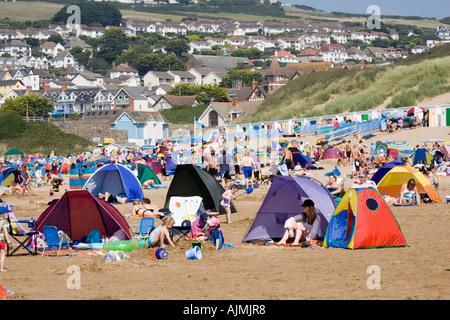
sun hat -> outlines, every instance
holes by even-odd
[[[302,206],[305,207],[313,207],[315,206],[314,202],[310,199],[306,199],[303,203]]]
[[[214,227],[215,226],[219,226],[220,222],[218,218],[214,217],[211,217],[208,221],[207,219],[207,224],[210,226]]]
[[[2,215],[6,213],[12,212],[8,207],[0,206],[0,215]]]

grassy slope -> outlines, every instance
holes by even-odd
[[[389,108],[413,105],[417,102],[427,98],[436,96],[450,91],[450,44],[445,46],[437,47],[429,53],[414,56],[409,60],[402,61],[402,64],[372,69],[359,70],[348,70],[336,69],[323,72],[312,73],[294,80],[266,99],[264,103],[251,115],[245,120],[250,122],[269,121],[275,119],[285,119],[317,116],[372,109],[382,105],[389,97],[393,100],[385,107]]]
[[[36,153],[50,154],[52,150],[59,155],[64,155],[70,153],[75,154],[82,151],[91,150],[96,146],[93,143],[85,139],[75,135],[66,133],[62,131],[54,124],[45,122],[31,122],[26,123],[24,131],[19,134],[16,138],[12,137],[0,137],[0,152],[3,153],[12,148],[20,150],[25,154]]]

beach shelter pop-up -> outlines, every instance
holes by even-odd
[[[124,166],[119,164],[114,163],[100,167],[88,180],[84,186],[83,189],[88,191],[95,196],[98,197],[99,193],[105,194],[105,192],[109,192],[111,195],[116,196],[123,194],[126,196],[128,201],[137,200],[141,201],[144,197],[142,187],[137,177],[133,174],[131,170]]]
[[[377,184],[378,191],[382,194],[386,194],[395,198],[399,198],[400,194],[400,190],[403,184],[408,182],[411,178],[415,180],[417,189],[420,194],[427,194],[430,199],[437,203],[442,202],[438,194],[434,189],[430,181],[420,172],[412,166],[404,164],[392,163],[388,163],[379,169],[371,179]]]
[[[166,196],[165,207],[169,209],[170,200],[172,196],[188,197],[197,196],[201,197],[202,199],[205,210],[210,210],[221,213],[225,213],[225,211],[220,204],[221,198],[224,191],[225,191],[221,184],[208,172],[196,166],[189,164],[177,165],[174,176],[169,188]],[[231,205],[231,213],[237,212],[232,202]]]
[[[54,226],[59,230],[63,231],[73,240],[81,240],[84,236],[88,236],[93,229],[97,229],[102,236],[109,237],[113,236],[117,231],[122,230],[128,240],[133,238],[128,224],[123,216],[114,206],[103,200],[96,198],[87,190],[75,190],[73,191],[68,191],[55,203],[47,208],[39,217],[36,221],[35,230],[43,232],[44,226]]]
[[[406,246],[407,244],[402,233],[399,225],[386,202],[379,192],[372,188],[352,189],[351,189],[343,196],[331,218],[327,229],[323,244],[324,247],[332,247],[352,249],[365,248],[390,247]]]
[[[275,176],[270,188],[263,202],[245,236],[242,242],[250,242],[266,240],[281,239],[284,233],[284,224],[287,219],[302,212],[302,203],[307,199],[311,199],[315,204],[316,209],[321,225],[319,236],[324,236],[329,221],[336,207],[336,202],[333,197],[325,187],[319,182],[309,177],[303,176],[294,177],[290,176]]]

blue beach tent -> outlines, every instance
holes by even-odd
[[[133,174],[131,170],[124,166],[119,164],[113,163],[99,168],[89,179],[84,186],[83,189],[90,191],[97,198],[99,193],[105,194],[105,192],[108,192],[112,195],[116,196],[123,194],[126,196],[128,201],[139,200],[141,201],[144,197],[142,188],[140,183],[136,176]]]

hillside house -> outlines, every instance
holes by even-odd
[[[17,58],[20,56],[31,56],[31,46],[24,42],[20,40],[11,40],[3,44],[0,44],[0,55],[7,54],[8,54],[13,58]]]
[[[175,79],[172,75],[167,72],[153,71],[149,71],[143,76],[144,86],[150,89],[151,88],[156,86],[167,85],[172,86],[172,88],[175,84]]]
[[[123,63],[116,66],[113,63],[113,68],[108,72],[107,76],[111,79],[119,78],[120,77],[125,75],[126,76],[133,76],[138,77],[138,71],[132,67],[127,64],[129,63]]]
[[[124,109],[128,109],[132,111],[152,111],[147,98],[145,94],[145,87],[139,86],[137,87],[119,87],[113,101],[113,109],[115,110]]]
[[[161,96],[155,103],[152,107],[152,111],[158,111],[162,110],[169,109],[175,106],[187,105],[193,107],[199,104],[199,100],[194,96],[185,96],[167,95],[168,94]]]
[[[29,87],[32,90],[39,90],[40,82],[39,75],[35,74],[33,70],[31,69],[10,69],[9,73],[13,79],[21,80],[25,86],[25,87]]]
[[[319,51],[322,56],[324,61],[332,62],[337,63],[342,62],[348,59],[348,56],[347,51],[343,45],[339,44],[324,44],[319,50]]]

